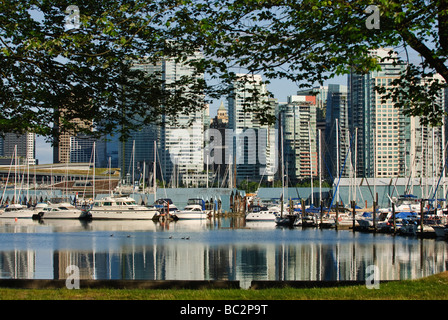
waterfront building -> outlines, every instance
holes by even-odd
[[[136,178],[142,171],[144,164],[152,167],[155,156],[157,152],[157,178],[174,187],[182,184],[205,184],[203,151],[204,137],[204,131],[208,119],[203,95],[195,94],[188,97],[202,109],[195,112],[179,111],[175,120],[168,114],[161,114],[159,123],[147,125],[140,130],[131,132],[129,139],[119,143],[118,153],[123,176],[131,174]],[[195,75],[195,70],[185,62],[179,62],[172,58],[163,58],[156,62],[148,62],[144,59],[135,62],[132,67],[153,75],[161,80],[166,90],[174,90],[173,86],[184,77],[195,77],[200,78],[204,75]],[[197,59],[202,54],[198,52],[189,59]],[[156,149],[153,148],[156,141]]]
[[[382,96],[376,92],[375,86],[388,88],[393,80],[398,78],[405,68],[404,64],[395,63],[397,57],[396,52],[392,57],[388,57],[389,49],[372,50],[372,56],[383,59],[380,64],[381,70],[374,71],[363,74],[352,72],[348,78],[349,95],[348,99],[351,122],[349,126],[352,133],[357,129],[356,143],[357,147],[356,162],[357,175],[361,177],[391,177],[405,174],[404,169],[406,159],[404,149],[406,144],[404,132],[408,121],[403,115],[401,110],[394,108],[392,101],[382,101]]]
[[[219,186],[224,185],[228,186],[230,183],[224,184],[223,179],[229,178],[229,170],[230,168],[225,160],[226,158],[226,154],[231,154],[227,149],[228,145],[226,145],[226,133],[229,133],[228,120],[228,112],[223,102],[222,101],[217,111],[217,115],[211,120],[210,126],[210,130],[205,138],[209,143],[206,147],[206,154],[209,158],[205,161],[210,164],[213,171],[217,177],[216,181]]]
[[[163,174],[165,181],[170,182],[172,186],[179,186],[179,181],[184,181],[184,183],[189,183],[193,180],[197,181],[197,185],[204,185],[206,182],[203,175],[205,162],[203,149],[204,145],[204,111],[205,105],[204,96],[195,93],[190,97],[197,106],[199,111],[193,112],[182,111],[177,114],[177,123],[173,124],[169,115],[162,115],[162,124],[159,128],[159,134],[161,155],[160,158]],[[171,86],[184,77],[193,77],[200,79],[205,76],[202,74],[196,74],[193,67],[184,62],[179,62],[172,58],[163,60],[163,70],[162,74],[165,85]],[[196,59],[200,58],[202,54],[197,52],[188,59]]]
[[[227,164],[236,166],[235,170],[236,174],[235,178],[237,183],[247,180],[260,182],[261,178],[267,181],[273,181],[277,168],[276,137],[274,125],[262,124],[254,112],[250,111],[254,103],[264,103],[268,105],[268,112],[275,113],[276,100],[268,98],[268,93],[267,88],[260,75],[254,75],[238,74],[236,79],[233,83],[231,89],[231,93],[228,99],[228,113],[229,129],[233,131],[233,137],[226,134],[226,145],[229,145],[228,151],[233,153],[227,155],[225,160]],[[260,101],[256,101],[256,92]]]
[[[384,100],[382,95],[376,91],[374,87],[391,88],[393,80],[398,79],[407,66],[402,63],[397,63],[397,53],[389,55],[390,49],[379,49],[372,51],[372,55],[381,59],[381,70],[374,71],[363,74],[352,72],[348,79],[348,99],[349,129],[352,135],[357,130],[356,143],[356,157],[352,157],[356,167],[356,173],[358,177],[388,178],[409,177],[418,177],[422,178],[433,177],[439,177],[443,168],[445,132],[444,126],[436,127],[431,127],[421,124],[420,118],[406,116],[401,109],[395,108],[392,99]],[[445,100],[445,92],[441,92],[439,99]],[[447,102],[440,101],[441,105]]]
[[[325,162],[332,177],[347,176],[351,168],[350,162],[352,158],[348,158],[348,170],[341,171],[349,150],[352,134],[349,126],[351,119],[351,115],[348,106],[348,90],[347,86],[336,84],[329,84],[327,94],[325,130],[325,146],[327,147],[321,150],[324,150]]]
[[[0,151],[1,152],[0,156],[10,158],[14,155],[15,148],[17,148],[17,157],[23,159],[21,162],[27,164],[33,165],[36,164],[36,160],[35,155],[36,154],[35,147],[35,133],[28,132],[23,134],[9,133],[5,133],[3,137],[0,137],[1,142],[0,143],[1,148]]]
[[[54,137],[53,154],[53,163],[89,163],[93,161],[93,147],[97,139],[89,135],[90,134],[80,132],[76,133],[72,130],[67,130],[60,133]],[[91,124],[79,119],[74,119],[69,121],[80,128],[91,130]],[[64,109],[60,108],[60,113],[64,114]]]
[[[309,179],[318,175],[318,163],[317,140],[316,121],[317,107],[315,95],[294,95],[288,97],[288,103],[279,103],[277,112],[279,121],[278,124],[279,131],[282,132],[283,140],[278,143],[282,144],[279,149],[285,159],[281,162],[284,166],[284,173],[293,184],[303,179]]]

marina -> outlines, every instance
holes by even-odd
[[[369,208],[366,200],[361,209],[355,201],[343,198],[349,194],[342,188],[337,202],[332,188],[320,189],[317,194],[308,188],[260,188],[254,195],[235,188],[163,188],[141,189],[109,183],[106,175],[102,180],[90,178],[71,184],[79,189],[69,189],[65,183],[21,190],[15,186],[5,184],[0,212],[0,279],[61,280],[68,278],[67,270],[78,267],[80,278],[85,280],[224,281],[237,281],[242,288],[249,288],[253,281],[365,281],[369,267],[376,266],[382,281],[412,279],[419,278],[448,270],[448,243],[446,239],[446,210],[416,196],[395,197],[385,204],[383,198],[392,194],[387,188],[377,188],[376,199]]]

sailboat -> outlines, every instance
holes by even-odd
[[[93,203],[89,212],[93,220],[151,220],[158,211],[154,208],[148,208],[142,205],[138,205],[134,199],[128,196],[117,196],[113,195],[107,196],[101,199],[95,199],[95,144],[94,142],[93,151],[93,167],[94,171],[93,176]]]
[[[36,207],[28,207],[21,204],[17,203],[17,171],[18,163],[17,150],[17,146],[15,146],[13,155],[11,161],[11,168],[14,159],[14,199],[13,197],[15,203],[10,204],[6,207],[0,211],[0,219],[32,219],[36,215],[38,211],[44,207],[49,206],[44,203],[36,205]],[[8,182],[7,180],[5,187],[5,192]]]
[[[275,222],[277,226],[287,226],[292,227],[296,221],[297,215],[293,214],[293,206],[289,206],[289,212],[288,214],[284,214],[284,193],[285,195],[284,188],[284,175],[285,177],[284,170],[284,158],[283,135],[282,130],[280,127],[281,141],[281,148],[282,170],[282,194],[280,198],[280,213],[277,213],[277,214],[275,218]]]

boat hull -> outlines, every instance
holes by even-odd
[[[279,215],[275,218],[275,222],[277,226],[287,226],[291,227],[294,226],[295,221],[298,220],[296,215]]]
[[[432,227],[434,230],[436,237],[443,238],[447,237],[448,232],[448,228],[445,226],[432,226]]]
[[[249,213],[246,217],[246,221],[275,221],[276,217],[277,216],[273,213],[262,213],[258,212],[260,213]]]
[[[209,216],[207,212],[195,213],[197,212],[185,212],[179,211],[175,213],[176,218],[180,220],[192,220],[207,219]]]
[[[158,211],[148,210],[141,210],[137,211],[127,210],[116,210],[112,211],[100,210],[93,210],[93,208],[90,212],[92,220],[151,220],[160,213]]]
[[[32,210],[25,210],[21,211],[17,211],[7,212],[0,213],[0,219],[31,219],[34,217],[32,216],[36,214],[36,211]]]
[[[42,219],[87,219],[90,217],[90,213],[83,212],[79,210],[67,210],[67,211],[60,212],[62,211],[54,212],[43,212],[43,214],[39,217]]]

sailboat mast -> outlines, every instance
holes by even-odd
[[[15,164],[14,169],[15,167],[15,172],[14,177],[15,175],[14,182],[14,203],[18,202],[17,201],[17,193],[16,195],[17,189],[17,145],[15,145],[14,150],[14,154]]]
[[[96,158],[95,152],[96,146],[96,142],[93,142],[93,189],[92,196],[93,202],[95,199],[95,174],[96,176],[95,171],[96,167],[95,166],[95,156]]]
[[[338,118],[336,118],[336,145],[336,179],[337,177],[336,181],[339,181],[339,129]],[[336,200],[338,203],[339,199],[339,188],[337,188],[336,193],[337,191]]]
[[[157,152],[157,148],[156,141],[154,141],[154,155],[153,172],[153,180],[154,198],[154,203],[156,200],[156,186],[157,188],[156,181],[156,168]]]
[[[143,188],[143,193],[145,193],[145,177],[146,171],[145,173],[146,169],[146,161],[144,161],[143,164],[143,183],[142,190]]]
[[[319,148],[319,161],[318,165],[319,169],[319,204],[323,203],[322,202],[322,187],[321,183],[322,179],[322,171],[321,154],[321,129],[318,129]]]
[[[132,189],[134,193],[135,181],[135,175],[134,177],[135,171],[135,165],[134,167],[135,163],[135,140],[133,141],[132,156]]]
[[[310,122],[308,127],[309,143],[309,151],[310,169],[310,174],[311,192],[311,205],[313,205],[313,197],[314,193],[313,188],[313,171],[312,160],[312,156],[311,137],[311,127]]]

